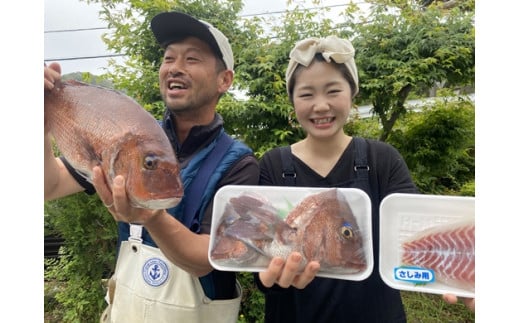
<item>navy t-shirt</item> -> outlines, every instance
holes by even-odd
[[[407,322],[399,291],[388,287],[381,279],[378,268],[379,259],[379,204],[386,195],[397,192],[406,193],[418,193],[403,159],[395,148],[385,143],[373,140],[367,140],[367,158],[369,169],[369,184],[364,190],[370,196],[372,203],[372,224],[374,259],[374,268],[371,275],[364,281],[352,281],[317,277],[304,289],[289,288],[285,289],[276,285],[271,288],[265,288],[255,274],[256,285],[265,293],[265,322],[300,322],[318,323],[323,322],[358,322],[362,323],[377,322]],[[355,150],[353,140],[346,149],[336,165],[326,177],[317,174],[302,161],[295,156],[291,155],[296,177],[296,186],[315,187],[356,187],[354,170]],[[282,168],[280,147],[265,153],[260,162],[260,185],[286,186],[282,177]]]

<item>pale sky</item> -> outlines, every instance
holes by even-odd
[[[88,4],[84,1],[76,0],[44,0],[44,57],[46,62],[64,58],[87,57],[110,55],[101,39],[101,35],[107,31],[106,29],[76,31],[80,29],[105,28],[104,22],[98,19],[99,4]],[[97,75],[104,72],[99,68],[107,66],[105,58],[92,58],[86,59],[62,60],[58,61],[62,67],[62,74],[80,71],[87,71]],[[283,11],[286,7],[286,0],[244,0],[244,8],[241,14],[246,15]],[[324,0],[322,6],[331,6],[346,5],[349,1],[333,0]],[[301,0],[300,3],[306,7],[314,7],[310,0]],[[334,10],[344,9],[344,6],[333,7]]]

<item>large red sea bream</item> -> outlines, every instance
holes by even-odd
[[[434,271],[436,280],[452,287],[459,288],[472,292],[475,290],[475,226],[474,219],[472,218],[467,220],[463,220],[432,227],[421,232],[402,244],[402,260],[403,264],[417,266],[433,270]]]
[[[152,209],[163,209],[171,207],[178,203],[183,194],[183,188],[179,173],[179,166],[176,156],[166,135],[154,117],[135,101],[121,92],[76,81],[57,82],[53,90],[44,92],[45,124],[54,138],[59,150],[75,169],[81,172],[90,181],[93,167],[97,165],[101,166],[110,186],[114,177],[122,173],[126,179],[126,190],[133,206]]]

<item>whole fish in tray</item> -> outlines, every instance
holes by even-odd
[[[257,194],[245,193],[237,197],[230,198],[217,229],[214,246],[210,253],[211,260],[238,266],[244,265],[267,266],[271,258],[279,256],[285,259],[293,250],[301,253],[304,259],[304,264],[312,260],[319,260],[321,268],[320,272],[336,274],[352,274],[361,272],[367,268],[367,261],[364,252],[362,234],[350,207],[344,196],[336,189],[332,189],[307,196],[294,208],[290,211],[284,221],[279,215],[281,211],[272,206],[267,200]]]
[[[474,218],[465,220],[461,220],[454,222],[432,227],[418,233],[408,240],[403,243],[402,263],[406,265],[410,265],[430,269],[434,271],[436,280],[449,286],[466,290],[472,292],[475,290],[475,225]]]
[[[56,83],[52,90],[44,92],[45,124],[54,138],[59,150],[72,166],[90,181],[92,177],[93,166],[101,165],[110,187],[114,177],[121,174],[126,178],[126,190],[132,205],[139,207],[153,209],[165,209],[176,205],[182,197],[183,190],[177,158],[166,135],[155,118],[135,101],[121,92],[76,81],[71,80]]]

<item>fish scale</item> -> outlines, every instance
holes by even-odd
[[[459,223],[443,225],[431,228],[419,233],[401,245],[403,249],[402,262],[406,265],[412,265],[432,269],[435,273],[437,280],[450,286],[464,289],[474,291],[475,285],[475,227],[474,220],[467,220]]]
[[[183,195],[183,188],[178,160],[166,135],[154,117],[133,99],[118,91],[73,80],[57,82],[52,90],[44,92],[45,128],[53,137],[60,152],[75,169],[85,176],[88,181],[92,181],[92,170],[94,166],[99,166],[103,169],[108,185],[112,187],[112,180],[118,175],[123,175],[126,180],[126,192],[133,206],[152,209],[165,209],[177,205]]]

